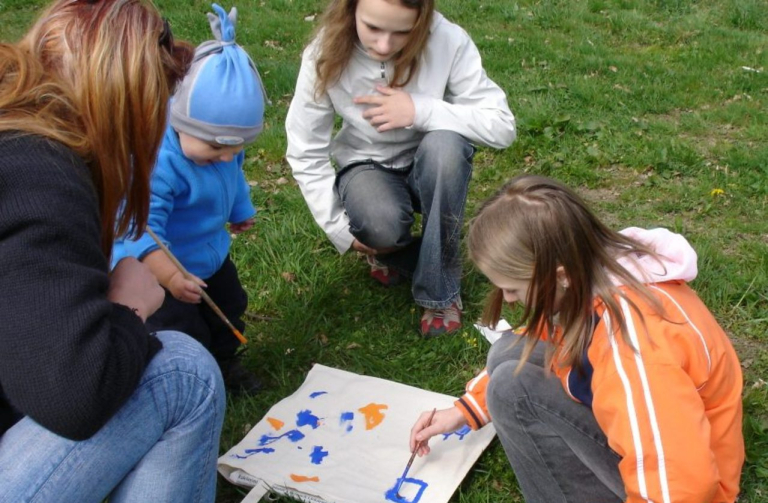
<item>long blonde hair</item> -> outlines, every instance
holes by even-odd
[[[350,59],[358,39],[355,17],[358,0],[331,0],[324,13],[315,36],[319,38],[318,55],[316,61],[317,78],[315,92],[316,96],[324,94],[328,88],[337,82]],[[404,87],[417,71],[420,57],[426,45],[434,11],[434,0],[385,0],[412,9],[416,9],[418,13],[408,41],[394,60],[394,73],[389,85],[396,87]]]
[[[622,339],[631,346],[624,315],[617,299],[624,298],[635,312],[642,317],[639,309],[612,280],[612,276],[639,294],[660,312],[660,303],[642,283],[617,262],[617,258],[637,253],[659,258],[652,250],[630,238],[608,228],[593,214],[581,198],[563,184],[541,176],[525,175],[511,180],[484,204],[471,223],[468,238],[468,248],[471,260],[482,270],[489,270],[506,278],[530,281],[524,308],[523,319],[528,337],[521,362],[527,359],[542,333],[553,337],[556,323],[563,328],[562,337],[554,341],[558,346],[558,364],[581,368],[581,359],[589,344],[594,330],[594,304],[596,297],[604,305]],[[483,317],[485,323],[495,326],[500,317],[503,301],[503,291],[495,287],[490,294]],[[559,286],[557,267],[562,267],[569,282],[558,309],[555,301]],[[548,360],[553,356],[550,350]]]
[[[105,255],[109,256],[115,234],[125,233],[134,220],[136,230],[143,229],[147,219],[149,195],[149,178],[165,127],[167,103],[176,83],[186,72],[193,50],[188,44],[173,43],[167,24],[148,0],[58,0],[47,8],[19,43],[0,47],[0,131],[40,135],[62,143],[77,153],[88,165],[99,197],[102,226],[101,245]]]

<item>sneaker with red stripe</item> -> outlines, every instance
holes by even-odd
[[[423,337],[433,337],[458,331],[461,327],[461,307],[459,302],[452,303],[448,308],[438,309],[425,309],[421,319],[421,332]]]
[[[369,275],[383,285],[388,287],[400,284],[404,279],[401,274],[378,261],[373,255],[366,255],[367,261],[371,268]]]

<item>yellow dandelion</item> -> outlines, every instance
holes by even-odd
[[[723,189],[719,188],[715,188],[711,190],[710,195],[713,197],[715,197],[723,195],[725,192]]]

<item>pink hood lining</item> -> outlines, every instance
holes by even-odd
[[[697,277],[697,254],[687,240],[681,235],[663,228],[645,229],[634,227],[630,227],[619,232],[625,236],[629,237],[655,251],[659,260],[648,255],[635,254],[621,257],[616,261],[638,280],[644,283],[656,283],[675,280],[691,281]],[[619,285],[623,284],[618,278],[612,277],[614,284]]]

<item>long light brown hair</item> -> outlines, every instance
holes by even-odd
[[[176,83],[186,72],[194,48],[187,44],[173,42],[167,24],[148,0],[57,0],[46,9],[19,43],[0,47],[0,130],[40,135],[62,143],[77,153],[88,165],[99,197],[102,228],[101,245],[105,255],[110,256],[114,235],[125,233],[135,221],[134,231],[143,230],[148,216],[149,178],[165,128],[167,103]]]
[[[559,345],[557,361],[562,365],[581,368],[581,359],[590,342],[594,328],[594,305],[596,297],[604,306],[622,339],[631,347],[627,326],[618,298],[624,298],[635,312],[642,317],[638,307],[612,282],[612,277],[640,294],[652,306],[661,313],[660,303],[642,283],[617,262],[617,258],[643,254],[659,259],[652,250],[634,240],[606,227],[571,189],[556,181],[535,175],[524,175],[511,180],[484,204],[471,223],[468,239],[468,249],[471,260],[482,270],[489,270],[503,277],[530,282],[524,308],[523,319],[528,337],[521,362],[527,359],[542,333],[553,336],[556,323],[563,328],[562,338],[553,341]],[[494,288],[490,294],[483,317],[484,323],[495,326],[499,319],[504,301],[502,289]],[[557,290],[562,287],[558,279],[558,267],[563,269],[568,285],[557,310],[556,305]],[[548,360],[553,356],[550,350]]]
[[[358,0],[331,0],[323,15],[316,34],[319,39],[318,54],[316,60],[316,68],[317,78],[315,92],[316,96],[323,94],[338,81],[352,55],[355,45],[358,40],[355,16]],[[434,0],[384,0],[412,9],[416,9],[418,13],[408,41],[394,60],[394,72],[389,86],[404,87],[417,71],[420,57],[426,45],[434,11]]]

